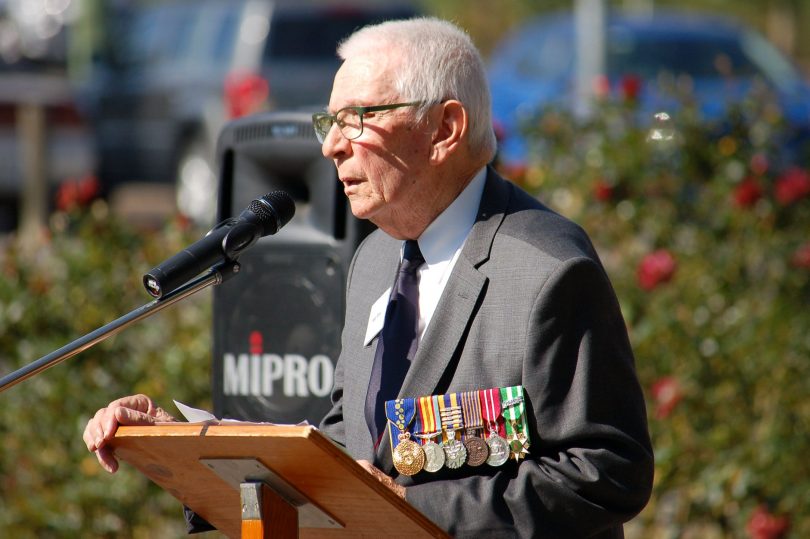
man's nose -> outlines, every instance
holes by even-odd
[[[326,135],[326,136],[322,145],[322,152],[325,157],[330,158],[334,158],[338,155],[350,151],[351,145],[349,141],[343,136],[337,125],[333,123]]]

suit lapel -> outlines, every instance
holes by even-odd
[[[462,343],[463,335],[471,322],[476,307],[487,283],[487,276],[477,268],[488,259],[495,235],[503,219],[509,198],[509,185],[490,168],[477,217],[450,277],[399,393],[399,397],[415,397],[434,394],[440,381],[444,378],[457,349]],[[386,433],[377,451],[377,457],[384,470],[393,470],[390,439]]]
[[[371,459],[373,454],[373,445],[365,418],[365,402],[376,349],[377,336],[367,345],[363,344],[373,303],[387,290],[392,286],[398,261],[400,242],[380,232],[375,232],[365,247],[363,260],[357,262],[352,279],[352,286],[358,289],[353,295],[363,300],[358,310],[364,313],[364,318],[357,321],[352,330],[359,342],[356,347],[352,347],[351,360],[345,362],[346,368],[344,386],[344,414],[358,419],[350,423],[355,426],[351,433],[347,432],[347,437],[351,436],[359,447],[369,448],[367,458]]]

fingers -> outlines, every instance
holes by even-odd
[[[95,451],[95,454],[100,464],[104,469],[110,473],[115,473],[119,466],[118,462],[115,458],[112,451],[109,447],[103,447]]]
[[[138,414],[129,416],[131,423],[121,423],[124,424],[133,425],[152,424],[155,422],[163,422],[176,421],[173,417],[160,407],[156,405],[152,399],[143,394],[139,394],[121,398],[111,402],[109,406],[115,406],[142,413],[143,415]],[[149,422],[144,416],[150,416],[156,420]]]
[[[140,394],[123,397],[112,401],[107,407],[122,407],[142,412],[153,416],[157,407],[149,396]]]
[[[89,451],[94,452],[103,468],[112,473],[118,469],[118,463],[107,443],[114,437],[119,425],[150,425],[160,421],[174,421],[172,417],[153,402],[148,396],[140,394],[120,398],[113,401],[105,407],[98,410],[86,425],[82,437]]]
[[[113,413],[109,407],[98,410],[94,416],[88,423],[85,428],[83,435],[83,439],[89,451],[94,452],[101,466],[108,472],[113,473],[118,469],[118,463],[113,454],[110,448],[104,445],[114,434],[117,425],[110,427],[110,417]]]
[[[83,439],[89,451],[94,451],[103,444],[105,437],[104,425],[109,423],[109,419],[106,417],[109,412],[109,408],[103,408],[98,410],[92,419],[88,423],[85,428],[83,435]]]
[[[121,407],[120,406],[113,409],[112,415],[115,421],[119,425],[154,425],[157,421],[157,417],[144,412],[129,408]]]

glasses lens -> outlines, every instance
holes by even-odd
[[[352,108],[346,108],[337,112],[336,117],[336,121],[343,134],[347,139],[352,140],[358,138],[362,133],[363,127],[362,118],[358,111]]]
[[[314,131],[319,142],[323,143],[333,123],[333,118],[331,115],[324,113],[315,113],[312,118]]]

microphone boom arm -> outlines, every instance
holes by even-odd
[[[64,361],[120,332],[129,326],[158,312],[212,285],[220,284],[239,272],[240,267],[239,263],[233,260],[226,260],[213,267],[205,274],[168,293],[95,330],[79,338],[59,349],[5,376],[0,379],[0,393],[16,384],[36,375],[53,366]]]

